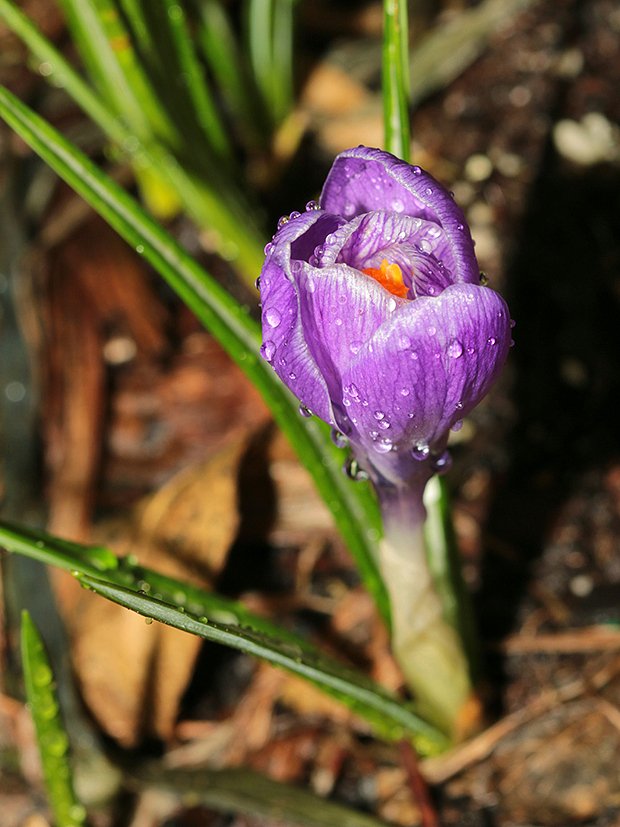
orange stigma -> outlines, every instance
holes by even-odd
[[[408,288],[404,281],[402,272],[400,266],[395,263],[390,264],[386,258],[381,261],[380,268],[365,268],[361,271],[375,280],[384,288],[394,295],[400,298],[407,298],[408,292]]]

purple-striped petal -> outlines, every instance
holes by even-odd
[[[464,216],[449,192],[430,175],[419,167],[412,166],[381,150],[364,147],[359,147],[341,153],[335,160],[322,191],[319,205],[327,212],[343,216],[349,221],[356,216],[373,211],[386,211],[424,219],[438,224],[445,234],[449,250],[443,262],[451,273],[454,282],[478,283],[479,274],[472,239]]]
[[[371,453],[374,448],[384,455],[391,446],[397,451],[406,450],[416,445],[431,446],[444,440],[448,430],[481,400],[495,380],[507,356],[510,340],[510,327],[506,304],[498,294],[488,288],[471,285],[452,285],[435,298],[423,298],[403,304],[374,334],[343,376],[345,398],[349,396],[348,414],[356,423],[360,444]],[[352,386],[359,390],[353,395],[346,390]]]

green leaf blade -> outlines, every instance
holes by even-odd
[[[22,612],[21,649],[26,693],[35,728],[47,793],[57,827],[83,827],[86,819],[85,809],[77,799],[73,788],[71,768],[68,755],[69,741],[61,719],[52,670],[40,636],[28,612]]]
[[[410,157],[409,86],[409,58],[407,1],[403,0],[384,0],[383,68],[382,75],[385,146],[389,152],[407,161]]]

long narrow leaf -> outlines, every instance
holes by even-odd
[[[258,353],[260,335],[257,326],[242,307],[216,282],[158,225],[147,215],[131,197],[47,123],[7,90],[0,88],[0,114],[14,130],[128,242],[146,258],[204,324],[260,391],[278,423],[296,449],[301,460],[310,472],[320,493],[329,507],[368,588],[374,596],[384,617],[389,618],[387,597],[374,560],[379,520],[377,509],[367,489],[356,490],[340,471],[341,451],[329,443],[326,427],[298,416],[296,402]]]
[[[293,673],[320,687],[372,724],[377,733],[388,739],[400,739],[407,734],[412,735],[418,749],[423,755],[447,747],[447,741],[437,730],[414,714],[409,708],[365,677],[322,655],[243,627],[221,623],[192,615],[188,612],[157,599],[89,576],[79,576],[82,585],[116,603],[154,620],[259,658]]]
[[[52,670],[40,636],[28,612],[24,611],[22,615],[21,648],[26,694],[35,729],[47,794],[57,827],[83,827],[87,813],[75,796],[68,754],[69,741],[60,716]]]
[[[165,13],[163,17],[168,26],[169,40],[176,53],[179,69],[178,81],[185,85],[191,101],[196,118],[204,133],[205,137],[217,156],[231,161],[230,145],[201,66],[197,58],[192,40],[189,35],[184,8],[175,0],[163,0]]]
[[[219,238],[219,251],[227,258],[234,259],[248,279],[253,281],[261,266],[263,245],[247,207],[234,194],[231,188],[209,186],[183,167],[161,143],[141,141],[120,119],[117,114],[79,75],[50,41],[43,37],[31,21],[16,6],[12,0],[0,0],[0,16],[24,42],[39,61],[49,64],[50,77],[65,88],[75,101],[112,141],[128,154],[141,175],[149,174],[160,175],[178,195],[188,213],[196,222],[213,230]]]
[[[387,738],[397,738],[405,734],[413,735],[423,752],[433,752],[445,746],[444,736],[416,716],[414,712],[365,676],[323,655],[306,640],[254,614],[236,602],[165,576],[141,566],[128,557],[118,558],[106,547],[86,546],[52,537],[43,532],[16,527],[6,523],[0,523],[0,546],[43,563],[60,567],[78,576],[85,585],[128,608],[181,629],[265,659],[313,682],[329,695],[338,699],[374,726],[377,732]]]
[[[409,60],[407,6],[406,0],[384,0],[383,68],[383,100],[385,143],[386,149],[404,160],[408,161],[410,153],[410,130],[408,106],[409,102]]]

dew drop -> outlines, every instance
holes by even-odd
[[[308,211],[312,211],[320,209],[319,205],[318,204],[315,200],[311,200],[306,203],[305,210]]]
[[[142,244],[138,244],[135,249],[138,254],[141,255],[144,253],[144,247]]]
[[[400,394],[404,397],[405,397],[409,396],[410,392],[408,388],[404,387],[403,387],[400,392]]]
[[[278,230],[282,228],[289,220],[289,216],[286,215],[282,215],[278,220],[277,224],[277,228]]]
[[[463,402],[459,400],[455,405],[455,408],[458,410],[462,410],[464,406],[464,404]]]
[[[273,328],[277,328],[281,322],[281,314],[276,308],[270,308],[265,311],[265,319],[268,325]]]
[[[401,335],[398,340],[398,350],[406,350],[411,346],[411,341],[409,337],[405,335]]]
[[[463,426],[463,420],[456,420],[452,426],[451,429],[452,431],[457,432],[461,430]]]
[[[412,168],[413,174],[416,175],[420,175],[422,171],[420,167],[416,165],[415,164]]]
[[[362,468],[360,466],[357,460],[353,457],[349,457],[342,468],[344,472],[352,481],[359,481],[368,480],[369,476],[367,472]]]
[[[429,326],[428,331],[427,331],[430,336],[435,336],[437,331],[435,326]]]
[[[442,474],[446,473],[450,468],[452,464],[452,458],[450,453],[447,449],[441,455],[434,458],[433,461],[433,468],[437,473]]]
[[[481,271],[479,275],[479,279],[480,283],[483,287],[488,285],[489,281],[487,274],[483,271]]]
[[[268,242],[264,247],[264,255],[268,255],[273,248],[273,244],[272,242]]]
[[[509,348],[513,348],[515,346],[515,342],[512,338],[509,343]]]
[[[514,319],[510,319],[510,328],[513,329],[516,325],[516,323]]]
[[[465,228],[463,223],[459,223],[456,225],[456,229],[459,231],[463,231],[464,229]]]
[[[396,212],[401,214],[404,210],[404,205],[401,199],[394,199],[392,203],[392,209]]]
[[[299,217],[302,214],[298,211],[292,211],[289,216],[289,220],[293,220]]]
[[[294,380],[298,377],[297,376],[294,372],[290,372],[289,374],[289,378],[290,380]]]
[[[348,217],[354,216],[353,215],[355,211],[355,205],[351,202],[346,202],[343,208],[343,214]]]
[[[424,443],[420,443],[415,445],[411,452],[412,457],[418,461],[424,461],[429,457],[430,453],[430,449],[428,445]]]
[[[431,187],[427,187],[425,191],[426,195],[430,196],[431,195],[433,194],[433,190]]]
[[[343,322],[344,321],[340,318],[336,318],[334,324],[337,326],[342,326]]]
[[[359,342],[353,342],[349,345],[349,349],[352,354],[355,355],[358,353],[361,347],[361,343]]]
[[[420,247],[421,251],[427,253],[431,253],[433,249],[432,244],[426,239],[422,239],[420,242]]]
[[[387,305],[390,312],[392,312],[396,309],[397,305],[396,299],[394,297],[390,297],[388,300]]]
[[[410,358],[413,360],[418,360],[418,355],[416,351],[412,351],[410,354]]]
[[[260,290],[261,279],[260,276],[256,278],[254,285],[256,290]]]
[[[386,438],[385,438],[373,443],[374,450],[378,453],[383,454],[390,452],[394,448],[392,441]]]
[[[260,354],[267,362],[271,362],[275,353],[276,349],[276,345],[271,340],[267,340],[260,346]]]
[[[389,422],[386,420],[382,420],[378,422],[378,427],[383,430],[387,430],[391,427]]]
[[[383,420],[385,417],[385,413],[379,410],[374,411],[374,418],[379,421]]]
[[[496,344],[496,340],[495,337],[490,337],[487,339],[487,343],[491,346],[493,346]]]
[[[462,355],[463,351],[463,347],[460,341],[455,339],[450,344],[448,348],[448,353],[450,357],[454,358],[458,358]]]
[[[302,404],[301,403],[298,410],[300,415],[305,418],[309,418],[312,416],[312,412],[309,408]]]
[[[351,400],[347,397],[346,396],[343,400],[343,405],[346,407],[350,407],[351,405]]]
[[[330,434],[331,439],[335,446],[339,448],[344,448],[348,445],[349,441],[348,439],[342,432],[335,428],[332,428]]]

